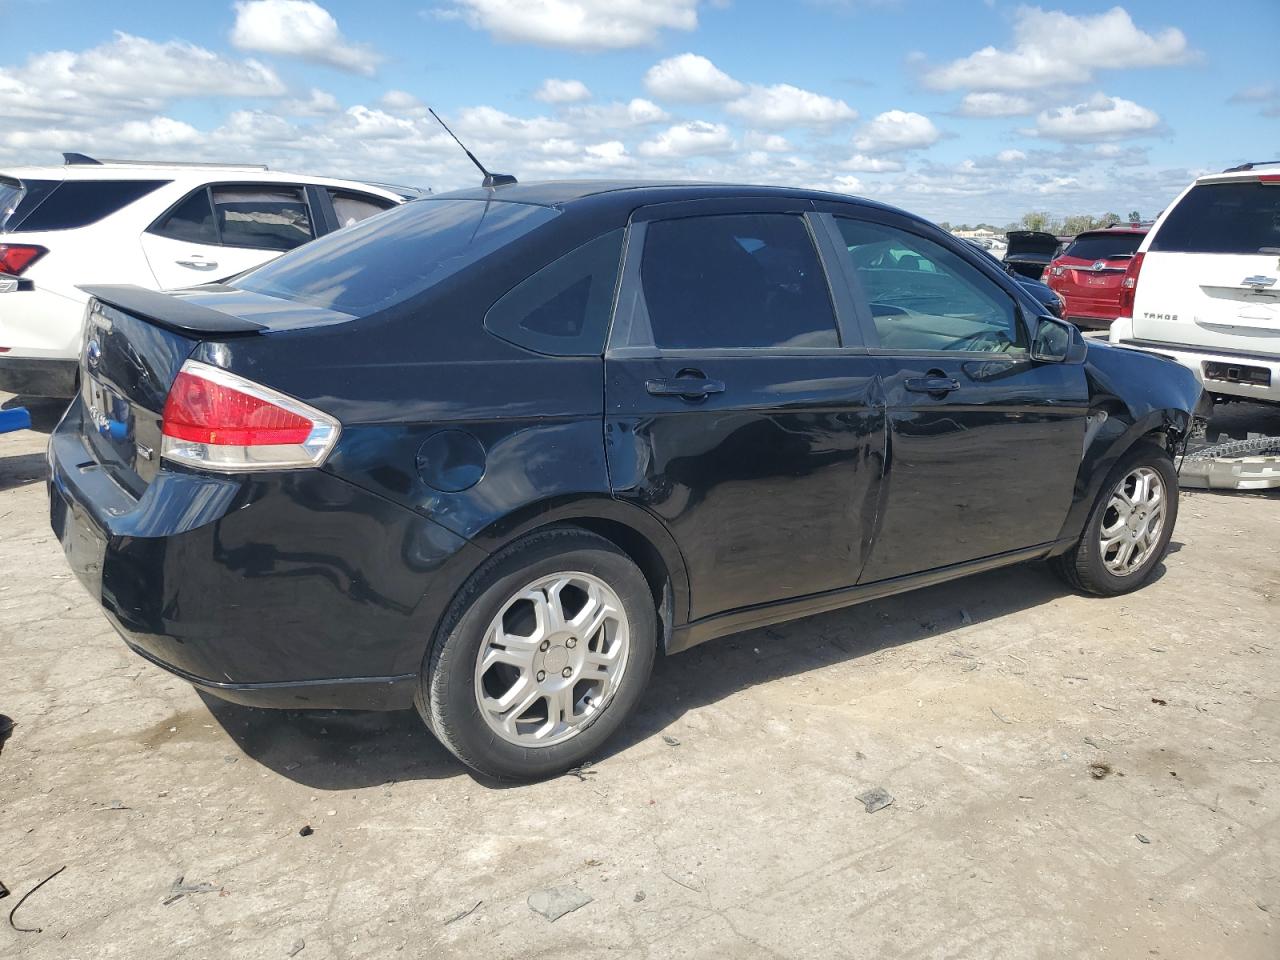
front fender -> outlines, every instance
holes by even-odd
[[[1190,370],[1160,356],[1111,346],[1091,339],[1085,365],[1089,391],[1090,413],[1071,507],[1059,535],[1059,553],[1069,548],[1078,538],[1103,483],[1117,461],[1138,441],[1147,438],[1157,439],[1173,457],[1183,454],[1196,419],[1208,419],[1202,387]]]

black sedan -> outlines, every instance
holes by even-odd
[[[51,521],[73,569],[135,652],[208,692],[240,703],[295,708],[417,709],[440,740],[467,764],[492,776],[526,778],[561,772],[593,754],[635,707],[656,658],[732,633],[1019,562],[1047,558],[1075,589],[1118,594],[1148,582],[1165,553],[1179,506],[1172,459],[1191,431],[1201,387],[1174,362],[1085,340],[1072,326],[1050,316],[990,259],[919,218],[876,203],[804,190],[676,184],[549,183],[470,191],[415,201],[310,244],[234,281],[169,296],[132,287],[92,287],[79,395],[51,438]]]

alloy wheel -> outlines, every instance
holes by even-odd
[[[488,625],[477,660],[474,677],[475,696],[485,722],[494,733],[507,742],[526,747],[546,747],[570,739],[606,707],[620,683],[627,666],[631,632],[624,608],[616,592],[605,581],[584,572],[562,572],[539,578],[512,595]]]
[[[1142,568],[1158,545],[1164,525],[1167,493],[1163,478],[1159,472],[1149,466],[1138,466],[1125,475],[1113,489],[1103,515],[1100,531],[1101,558],[1108,572],[1119,577],[1129,576]]]

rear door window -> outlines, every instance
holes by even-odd
[[[1113,234],[1097,234],[1081,235],[1070,243],[1063,255],[1092,261],[1122,257],[1130,257],[1136,253],[1145,235],[1140,233],[1117,232]]]
[[[581,245],[535,273],[512,289],[490,308],[483,324],[491,333],[534,351],[559,356],[599,356],[602,352],[612,309],[624,231],[618,229]]]
[[[835,218],[863,299],[869,308],[881,349],[895,351],[1025,353],[1025,339],[1014,300],[978,268],[944,246],[915,233],[878,223],[841,217]]]
[[[208,189],[202,188],[184,199],[148,231],[154,234],[176,240],[207,245],[218,245],[219,239]]]
[[[6,229],[12,230],[20,228],[25,231],[47,231],[79,228],[91,225],[119,211],[169,182],[162,180],[75,180],[56,183],[34,206],[28,205],[28,198],[23,198]],[[30,211],[22,216],[24,206]]]
[[[555,218],[559,213],[550,207],[492,200],[420,200],[400,206],[383,217],[370,218],[347,229],[331,233],[236,280],[233,286],[270,296],[307,303],[359,317],[397,305],[479,261]]]
[[[381,197],[349,191],[330,189],[328,193],[340,228],[350,226],[396,205],[393,201]]]
[[[1262,254],[1280,255],[1280,183],[1265,183],[1255,180],[1199,184],[1191,189],[1166,217],[1149,246],[1151,252]]]
[[[839,346],[835,317],[824,270],[802,216],[787,214],[737,214],[657,221],[648,224],[640,270],[652,344],[662,350],[828,348]]]
[[[314,239],[314,234],[309,208],[302,188],[284,185],[261,186],[243,185],[215,186],[212,191],[214,214],[222,244],[228,246],[275,250],[290,250]]]

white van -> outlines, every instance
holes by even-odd
[[[1196,179],[1160,217],[1131,261],[1122,282],[1121,314],[1110,327],[1110,342],[1170,356],[1197,373],[1208,393],[1219,399],[1242,398],[1280,404],[1280,161],[1248,164]]]

